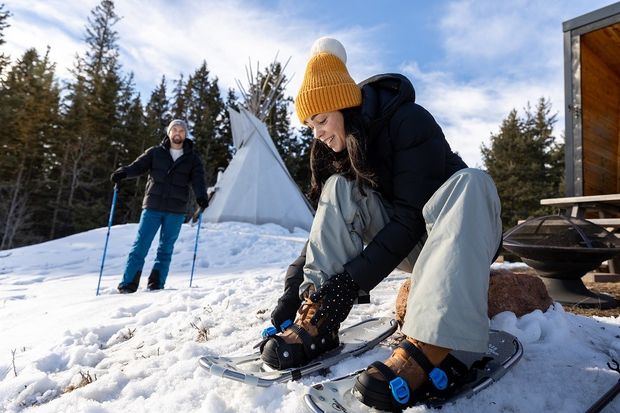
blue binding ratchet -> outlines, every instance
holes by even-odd
[[[292,321],[289,319],[285,320],[280,326],[280,330],[278,331],[277,327],[271,326],[266,328],[262,331],[261,336],[264,338],[268,337],[273,336],[279,332],[280,331],[282,332],[292,325]]]
[[[402,405],[406,405],[409,401],[410,395],[409,387],[405,381],[402,377],[396,377],[389,382],[389,386],[391,390],[392,395],[396,401]]]

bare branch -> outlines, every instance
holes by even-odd
[[[15,377],[17,377],[17,372],[16,368],[15,359],[16,349],[12,349],[11,351],[12,355],[12,364]]]

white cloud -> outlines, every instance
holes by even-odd
[[[513,108],[521,112],[528,102],[534,107],[539,98],[543,97],[551,100],[554,112],[560,112],[554,133],[557,138],[563,129],[563,120],[561,112],[563,105],[562,72],[553,73],[545,79],[535,77],[516,81],[503,78],[499,76],[467,81],[457,79],[453,74],[442,72],[423,72],[416,63],[402,67],[403,72],[412,79],[417,95],[416,101],[430,111],[442,127],[453,150],[457,151],[470,166],[482,166],[480,148],[482,143],[489,144],[490,133],[498,133],[501,122]]]
[[[573,18],[609,3],[605,1],[578,3],[568,3],[560,1],[541,2],[529,0],[502,2],[491,0],[458,0],[447,4],[439,25],[445,55],[435,65],[435,69],[423,69],[419,62],[409,62],[401,68],[413,81],[417,91],[417,101],[433,113],[442,127],[453,149],[459,152],[470,166],[482,166],[480,148],[482,143],[489,144],[490,133],[498,133],[501,121],[515,108],[522,114],[522,109],[529,103],[534,107],[540,97],[550,99],[553,113],[558,114],[553,133],[559,141],[563,137],[564,125],[563,36],[561,22]]]
[[[57,64],[56,73],[62,79],[68,79],[77,53],[83,53],[85,46],[83,38],[89,7],[81,3],[77,4],[70,4],[62,2],[45,2],[24,0],[17,3],[5,2],[5,9],[12,13],[8,21],[10,26],[5,30],[4,37],[6,43],[2,47],[4,52],[10,55],[13,60],[19,59],[28,48],[36,48],[42,55],[49,45],[51,61]]]
[[[417,62],[411,58],[411,42],[406,39],[401,43],[378,44],[378,39],[391,30],[390,21],[378,17],[375,24],[356,24],[358,13],[373,13],[372,8],[352,9],[348,25],[334,25],[327,10],[324,18],[299,12],[298,2],[278,2],[274,6],[248,0],[181,0],[173,2],[162,0],[116,1],[116,12],[122,18],[115,28],[119,34],[123,72],[133,72],[144,102],[164,74],[169,82],[169,92],[181,72],[187,77],[205,60],[212,75],[218,77],[221,89],[236,88],[236,78],[245,84],[248,61],[263,67],[271,63],[278,52],[280,61],[291,60],[286,72],[291,79],[287,92],[294,97],[302,80],[310,46],[317,37],[328,35],[338,38],[346,46],[351,74],[358,81],[380,72],[401,70],[413,80],[419,102],[430,110],[438,120],[451,144],[471,166],[480,165],[480,144],[488,139],[512,108],[521,109],[529,102],[533,104],[541,97],[550,98],[554,111],[559,113],[554,135],[561,136],[563,129],[563,36],[561,22],[612,2],[608,0],[571,1],[553,0],[546,1],[520,0],[505,2],[493,0],[459,0],[440,3],[440,13],[427,17],[434,23],[427,29],[440,46],[429,55],[429,61]],[[67,79],[76,54],[85,52],[84,29],[91,9],[98,4],[98,0],[68,1],[4,0],[7,9],[13,13],[2,50],[16,58],[32,46],[43,52],[48,43],[60,77]],[[406,1],[395,5],[397,13],[413,14],[413,6]],[[425,49],[424,41],[415,46]],[[298,125],[294,115],[293,124]]]
[[[518,0],[507,2],[501,2],[489,0],[460,0],[449,3],[439,23],[447,59],[452,62],[457,61],[470,65],[477,64],[483,69],[490,61],[495,69],[512,67],[523,68],[524,56],[528,57],[527,64],[531,66],[544,66],[548,64],[549,49],[562,44],[562,34],[560,22],[563,16],[574,17],[564,2],[552,1],[543,2],[528,0]]]
[[[212,76],[217,76],[221,89],[236,88],[236,79],[246,84],[246,67],[251,59],[254,69],[259,62],[261,68],[271,63],[276,56],[281,63],[292,57],[286,72],[291,81],[287,92],[294,96],[302,80],[310,46],[316,38],[327,35],[334,36],[344,43],[350,58],[353,77],[360,80],[374,73],[378,68],[377,48],[369,47],[375,28],[351,26],[336,30],[294,13],[293,5],[282,4],[275,10],[267,10],[258,3],[238,0],[182,1],[175,2],[136,0],[115,2],[115,11],[122,18],[115,27],[119,35],[120,57],[124,72],[133,72],[138,89],[142,92],[143,100],[148,100],[150,93],[165,75],[172,90],[171,81],[183,73],[185,78],[206,61]],[[73,67],[76,53],[82,54],[86,48],[83,39],[88,16],[99,1],[68,2],[52,0],[44,2],[7,1],[6,7],[13,15],[9,22],[11,26],[6,32],[6,51],[16,59],[30,46],[44,52],[46,45],[51,45],[51,59],[56,62],[59,78],[70,79],[69,68]]]

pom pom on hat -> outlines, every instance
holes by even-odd
[[[302,123],[309,117],[320,113],[329,112],[355,106],[359,106],[362,102],[361,91],[348,72],[346,65],[346,50],[337,39],[323,37],[315,41],[311,49],[311,57],[307,64],[303,81],[295,101],[296,110],[298,117]]]
[[[311,57],[323,52],[328,53],[335,55],[346,65],[347,60],[347,56],[346,51],[343,45],[337,40],[332,38],[326,37],[321,37],[314,42],[311,49]]]

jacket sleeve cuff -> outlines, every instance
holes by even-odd
[[[355,259],[344,265],[344,268],[351,277],[363,292],[368,293],[384,278],[379,278],[370,276],[369,274],[365,274],[365,265],[359,257]]]

